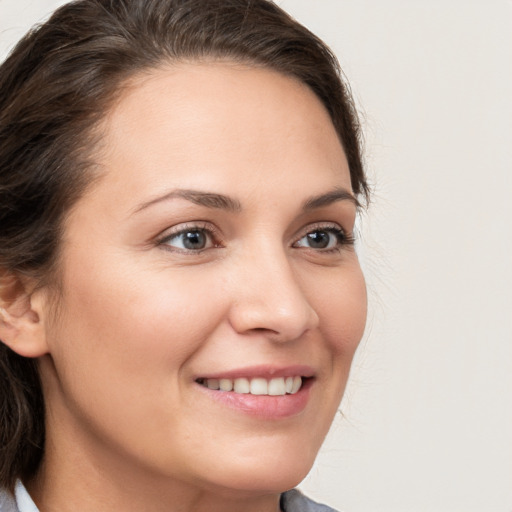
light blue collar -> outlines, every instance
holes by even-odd
[[[20,512],[40,512],[31,498],[28,492],[20,480],[17,480],[15,487],[15,498],[17,506]]]

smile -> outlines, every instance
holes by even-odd
[[[261,378],[234,378],[236,379],[222,378],[218,379],[214,378],[202,379],[204,378],[197,379],[197,382],[208,389],[243,394],[277,396],[282,396],[288,394],[295,394],[302,388],[303,379],[301,376],[291,376],[287,377],[278,377],[269,379]]]

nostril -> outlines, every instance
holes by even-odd
[[[258,327],[255,328],[251,330],[256,333],[269,333],[278,334],[278,332],[268,328]]]

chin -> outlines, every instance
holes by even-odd
[[[308,450],[298,449],[291,453],[275,452],[267,457],[255,457],[251,460],[242,460],[228,468],[224,468],[223,474],[217,473],[217,480],[220,486],[231,490],[236,493],[281,493],[295,487],[307,476],[313,465],[316,453],[308,453]]]
[[[221,483],[220,487],[227,489],[227,494],[245,495],[266,494],[279,494],[295,487],[306,477],[311,467],[297,469],[297,468],[283,470],[279,465],[272,468],[268,468],[264,471],[259,472],[249,471],[245,467],[245,471],[232,476],[232,478],[228,477]]]

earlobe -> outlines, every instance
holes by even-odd
[[[30,292],[26,283],[16,276],[3,273],[0,277],[0,340],[21,356],[33,358],[41,356],[48,352],[46,341],[46,337],[44,321],[44,302],[41,296],[42,290]]]

